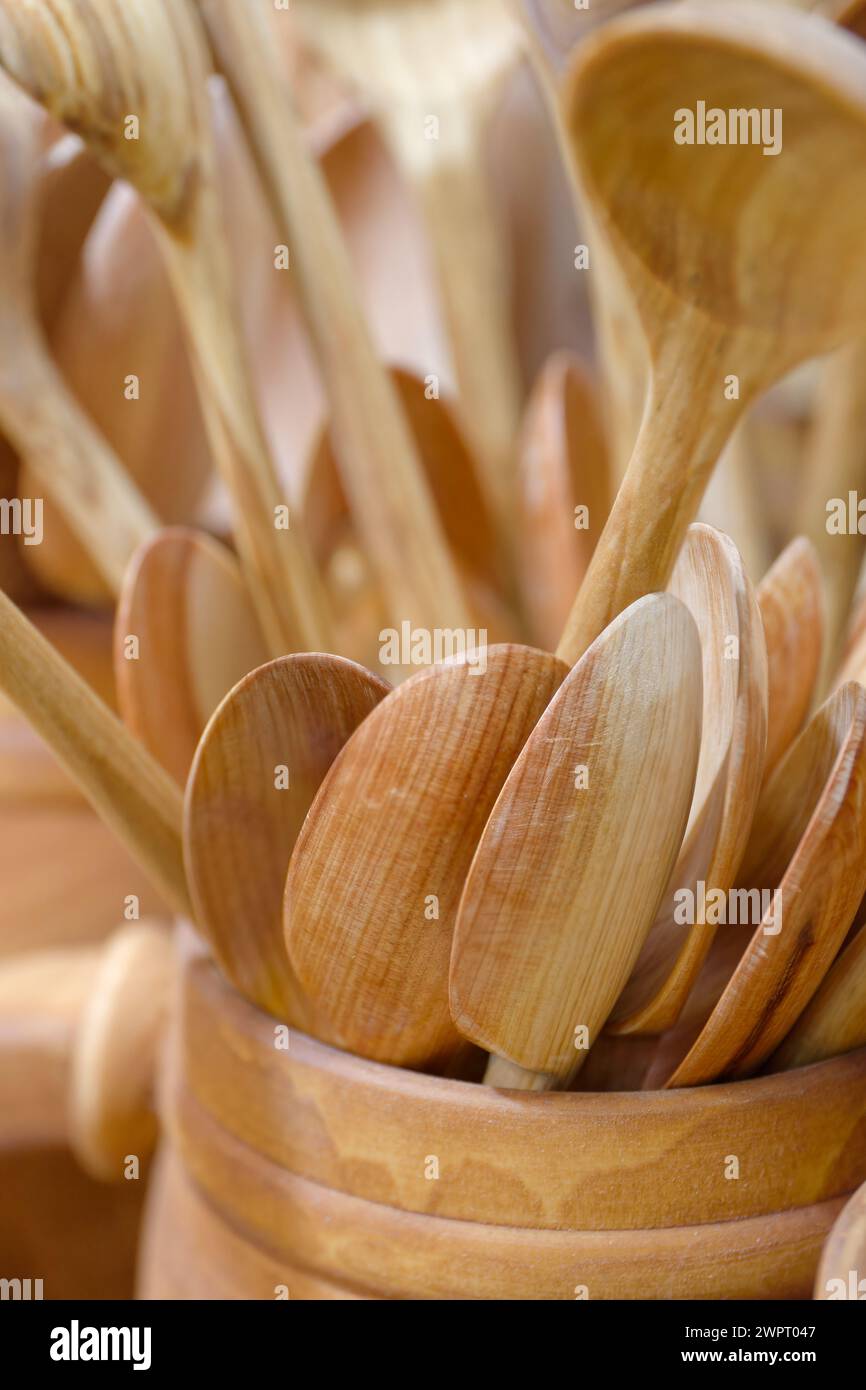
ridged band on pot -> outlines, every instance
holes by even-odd
[[[144,1224],[137,1269],[136,1296],[140,1299],[197,1300],[271,1300],[288,1297],[293,1300],[356,1300],[365,1296],[300,1270],[288,1261],[278,1260],[236,1230],[206,1199],[167,1145],[155,1164],[149,1181],[148,1218]]]
[[[809,1296],[822,1243],[843,1204],[844,1198],[753,1218],[663,1229],[599,1231],[541,1230],[412,1213],[344,1193],[290,1173],[220,1129],[189,1094],[175,1096],[174,1141],[187,1174],[225,1226],[240,1233],[244,1243],[282,1268],[374,1297],[391,1299],[566,1300],[584,1294],[592,1299],[803,1299]],[[172,1229],[163,1245],[178,1242],[178,1232]],[[189,1244],[187,1259],[202,1261]]]
[[[848,1195],[866,1176],[866,1049],[797,1071],[730,1084],[660,1093],[516,1094],[399,1070],[360,1059],[291,1032],[287,1051],[275,1047],[275,1021],[244,1003],[202,958],[187,962],[173,1047],[183,1109],[191,1102],[212,1122],[214,1143],[236,1139],[296,1178],[402,1211],[458,1220],[553,1231],[611,1231],[693,1226],[803,1208]],[[439,1179],[428,1179],[429,1157],[437,1159]]]

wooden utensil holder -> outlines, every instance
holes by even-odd
[[[511,1093],[391,1068],[354,1057],[291,1031],[281,1049],[279,1025],[241,999],[199,953],[183,969],[163,1085],[164,1144],[150,1198],[139,1267],[139,1293],[146,1298],[668,1299],[809,1298],[823,1241],[848,1195],[866,1176],[866,1049],[809,1068],[732,1084],[659,1093]]]

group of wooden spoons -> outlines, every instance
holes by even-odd
[[[866,892],[866,653],[854,624],[840,680],[813,714],[821,671],[822,578],[812,546],[796,540],[753,591],[735,542],[693,518],[719,454],[746,406],[794,367],[866,332],[866,49],[824,20],[755,4],[660,5],[601,27],[578,48],[551,101],[608,269],[629,293],[648,342],[647,391],[640,432],[612,509],[591,555],[565,566],[566,584],[580,586],[567,612],[560,574],[544,567],[546,510],[557,519],[554,555],[568,552],[558,514],[576,479],[566,465],[571,441],[566,427],[544,457],[555,458],[540,490],[526,453],[527,492],[540,507],[520,506],[494,410],[478,414],[478,468],[435,402],[419,402],[406,379],[388,372],[374,354],[346,251],[316,163],[307,154],[254,8],[223,0],[90,0],[86,25],[70,0],[60,27],[40,8],[0,0],[0,65],[129,182],[150,209],[191,344],[211,448],[233,499],[237,555],[197,530],[161,530],[117,461],[46,375],[44,346],[31,330],[0,403],[23,440],[43,429],[46,484],[118,595],[115,666],[124,725],[0,595],[0,687],[23,710],[174,907],[193,920],[243,997],[280,1020],[363,1057],[517,1089],[698,1085],[793,1066],[866,1043],[866,940],[858,912]],[[332,428],[300,524],[281,525],[285,511],[239,339],[230,274],[219,230],[207,73],[215,63],[228,82],[277,225],[285,229],[331,410]],[[393,686],[341,649],[341,619],[322,580],[322,559],[350,534],[371,575],[373,623],[477,631],[479,613],[518,640],[535,608],[535,627],[556,653],[508,639],[413,673]],[[785,111],[784,148],[770,161],[758,146],[679,146],[672,139],[672,110],[704,102]],[[486,381],[476,340],[481,336],[452,263],[448,280],[451,316],[476,331],[460,365],[470,399],[506,395],[513,364],[504,350],[489,360]],[[554,361],[547,378],[560,424],[584,388],[578,369]],[[341,62],[364,62],[352,41],[352,6],[335,4],[331,34]],[[428,407],[449,443],[422,445],[416,420]],[[416,171],[439,215],[437,169]],[[122,136],[123,113],[136,109],[142,126],[135,142]],[[26,296],[4,310],[32,328]],[[602,512],[608,497],[597,470],[588,470]],[[482,83],[467,50],[465,83]],[[39,402],[64,402],[47,423]],[[523,573],[524,612],[511,607]],[[461,255],[460,238],[447,237],[448,256]]]

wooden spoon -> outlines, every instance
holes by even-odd
[[[70,285],[79,271],[80,259],[90,230],[112,182],[106,172],[92,157],[78,137],[70,133],[64,135],[44,151],[40,163],[38,246],[36,260],[36,293],[39,318],[47,333],[51,331],[64,303]]]
[[[810,818],[787,866],[775,896],[718,1003],[694,1045],[666,1083],[668,1087],[700,1085],[722,1076],[735,1078],[753,1074],[774,1051],[817,990],[844,939],[866,889],[866,690],[852,682],[839,690],[818,713],[825,716],[821,734],[833,732],[839,753],[817,802],[802,796],[800,816]],[[789,787],[797,782],[802,763],[815,746],[814,720],[780,765],[766,792],[790,777]],[[788,834],[798,818],[788,820]]]
[[[628,280],[647,336],[651,365],[649,396],[635,452],[564,633],[559,654],[573,662],[613,615],[639,595],[665,584],[717,458],[746,405],[798,363],[855,337],[866,323],[866,282],[859,245],[866,195],[866,54],[819,18],[733,2],[722,9],[657,5],[599,29],[579,47],[565,90],[566,118],[585,192]],[[698,100],[710,107],[780,110],[784,113],[783,148],[768,159],[759,145],[702,146],[676,143],[674,112],[695,111]],[[730,397],[735,376],[739,399]]]
[[[51,351],[68,386],[160,518],[168,524],[184,524],[194,517],[213,469],[188,354],[171,287],[147,210],[133,188],[122,180],[114,182],[90,230],[80,263],[66,285],[67,292],[51,332]],[[52,591],[66,593],[85,558],[71,533],[57,523],[37,559],[50,567]],[[138,398],[129,400],[125,382],[130,374],[138,378]],[[87,149],[81,157],[95,163]]]
[[[359,303],[351,265],[322,173],[307,152],[303,133],[289,105],[271,48],[264,14],[230,0],[202,0],[201,6],[220,64],[228,77],[278,226],[284,227],[300,268],[299,291],[329,394],[338,462],[353,512],[394,618],[408,617],[419,626],[468,625],[461,590],[400,398],[376,355]]]
[[[595,386],[579,358],[567,352],[554,353],[540,373],[526,408],[518,453],[518,517],[516,545],[521,595],[533,635],[542,647],[555,648],[610,507],[613,489]],[[578,516],[577,507],[586,508],[586,515]]]
[[[866,1295],[866,1194],[866,1183],[862,1183],[850,1198],[837,1218],[824,1245],[815,1281],[814,1299],[820,1301],[844,1299],[862,1300]]]
[[[504,645],[415,674],[385,699],[362,724],[335,761],[314,802],[296,844],[286,882],[284,917],[290,959],[302,984],[328,1022],[322,1036],[363,1056],[429,1071],[447,1065],[464,1046],[450,1018],[447,985],[452,933],[464,879],[486,820],[514,760],[567,670],[551,655],[521,646]],[[479,654],[487,660],[483,671],[476,664]]]
[[[756,594],[766,638],[768,680],[768,721],[764,776],[766,782],[806,720],[812,701],[821,660],[823,637],[823,603],[820,565],[815,549],[805,537],[798,537],[786,547],[759,584]]]
[[[713,919],[682,924],[678,909],[683,889],[691,891],[695,902],[703,883],[705,893],[725,893],[732,887],[749,838],[761,784],[767,725],[767,675],[766,654],[759,610],[739,553],[731,540],[705,525],[692,525],[668,587],[692,612],[701,638],[703,665],[703,715],[700,759],[688,826],[663,907],[644,945],[632,975],[612,1013],[608,1031],[628,1034],[661,1033],[673,1025],[681,1011],[715,935]]]
[[[120,711],[127,726],[180,785],[184,785],[201,733],[218,703],[241,678],[267,660],[267,649],[238,566],[230,551],[206,535],[182,528],[166,528],[138,550],[130,563],[118,604],[115,622],[114,665]]]
[[[522,392],[509,304],[509,273],[485,160],[484,133],[506,77],[519,55],[519,34],[504,0],[419,0],[409,6],[401,0],[296,0],[291,12],[308,44],[367,98],[401,169],[414,187],[428,227],[456,371],[465,428],[482,464],[488,501],[504,528],[510,526],[514,497],[513,454]]]
[[[124,6],[122,26],[113,0],[90,0],[85,11],[66,0],[48,10],[0,0],[0,64],[53,114],[75,128],[112,172],[129,180],[154,212],[178,302],[193,346],[198,381],[213,452],[233,497],[239,551],[262,627],[275,656],[293,648],[310,649],[329,644],[330,624],[321,587],[303,540],[295,528],[278,527],[284,503],[263,436],[239,334],[214,173],[214,152],[207,95],[208,51],[198,18],[186,0],[133,0]],[[135,113],[138,139],[128,139],[128,113]]]
[[[190,907],[182,861],[181,830],[181,797],[175,784],[84,681],[70,667],[5,595],[0,594],[0,690],[13,701],[78,783],[89,801],[109,826],[113,828],[176,911],[189,916]]]
[[[36,136],[30,104],[5,76],[0,83],[0,153],[4,169],[4,211],[0,265],[0,423],[42,494],[56,502],[86,547],[111,591],[118,590],[129,555],[159,525],[155,514],[125,474],[117,459],[73,398],[51,358],[37,315],[35,292],[36,236],[35,206]],[[76,597],[87,602],[105,593],[100,583],[95,594],[86,579]]]
[[[187,785],[184,812],[184,857],[197,921],[224,973],[244,996],[268,1012],[297,1026],[308,1026],[312,1012],[290,968],[282,927],[282,902],[287,866],[302,824],[326,773],[348,738],[387,693],[390,686],[355,663],[333,656],[307,654],[284,657],[249,673],[222,701],[209,723],[197,749]]]
[[[866,1044],[866,930],[861,926],[833,964],[810,1002],[770,1060],[768,1069],[774,1071],[809,1065],[825,1058],[840,1055]]]
[[[461,1033],[493,1054],[484,1080],[491,1084],[532,1090],[567,1086],[576,1074],[628,978],[659,905],[685,830],[699,756],[701,709],[701,651],[695,623],[683,604],[671,595],[649,595],[617,618],[571,671],[527,741],[494,806],[473,860],[460,903],[451,961],[450,996],[453,1019]]]

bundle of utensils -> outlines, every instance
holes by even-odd
[[[519,51],[521,28],[498,0],[412,6],[297,3],[301,30],[343,74],[362,84],[385,10],[425,80],[410,100],[398,72],[369,98],[400,160],[417,178],[435,247],[462,402],[457,414],[408,374],[386,372],[373,346],[334,208],[295,118],[257,6],[232,0],[64,0],[51,6],[0,0],[0,63],[20,87],[78,133],[113,176],[128,180],[150,212],[187,333],[212,453],[233,504],[234,551],[200,529],[160,527],[150,506],[54,371],[25,289],[33,228],[13,214],[33,151],[20,136],[20,91],[0,89],[0,129],[15,251],[0,388],[2,422],[116,597],[115,660],[121,723],[7,597],[0,598],[0,688],[19,706],[181,916],[192,918],[225,976],[251,1004],[325,1042],[380,1062],[518,1089],[681,1087],[803,1065],[866,1044],[866,604],[853,605],[859,542],[826,572],[811,539],[793,539],[754,589],[736,541],[696,517],[708,480],[747,408],[801,364],[844,345],[827,414],[840,445],[814,485],[827,496],[851,458],[858,341],[866,334],[866,47],[828,19],[755,3],[652,5],[592,30],[562,66],[544,5],[518,6],[584,208],[610,402],[632,451],[611,507],[618,453],[581,364],[561,354],[546,366],[519,436],[514,357],[504,319],[495,225],[484,202],[474,141],[500,72]],[[300,508],[286,506],[245,359],[221,229],[207,83],[213,67],[226,78],[276,224],[282,230],[332,414]],[[755,143],[675,141],[673,115],[696,104],[784,112],[784,141],[773,157]],[[362,569],[351,602],[338,607],[333,577],[347,552]],[[434,140],[418,132],[429,106],[440,115]],[[461,649],[433,661],[442,634]]]

